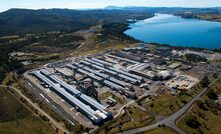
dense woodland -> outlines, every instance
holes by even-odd
[[[86,29],[99,23],[123,22],[126,22],[127,19],[144,19],[154,15],[144,11],[137,11],[107,10],[79,10],[57,9],[44,9],[38,10],[16,9],[12,9],[7,11],[0,14],[0,35],[13,35],[17,34],[36,33],[55,31],[69,31],[73,32],[79,30]]]
[[[98,38],[99,41],[104,41],[108,39],[117,39],[115,38],[122,40],[127,40],[135,42],[136,40],[133,38],[125,34],[124,35],[124,31],[128,30],[129,28],[129,24],[125,23],[107,23],[109,24],[104,24],[102,28],[104,30],[101,33],[101,34]]]

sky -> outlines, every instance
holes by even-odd
[[[158,7],[221,7],[221,0],[0,0],[0,12],[5,11],[12,8],[21,8],[34,9],[38,9],[47,8],[45,9],[52,8],[62,8],[77,9],[98,8],[102,8],[110,5],[113,6],[137,6]]]

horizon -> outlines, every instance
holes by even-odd
[[[25,0],[21,0],[17,3],[16,0],[11,0],[9,1],[4,1],[0,2],[0,12],[2,12],[6,11],[10,9],[31,9],[35,10],[40,9],[62,9],[83,10],[98,9],[102,9],[109,6],[122,7],[168,7],[173,8],[171,7],[186,8],[210,8],[221,7],[221,1],[219,0],[212,0],[214,1],[208,0],[173,0],[167,1],[167,3],[163,2],[166,0],[129,0],[131,1],[124,0],[118,1],[120,0],[112,0],[108,1],[100,0],[74,0],[76,1],[68,0],[62,0],[64,1],[58,0],[49,0],[45,1],[39,0],[31,0],[33,1]]]
[[[124,8],[130,7],[129,8],[131,7],[132,9],[133,7],[138,8],[189,8],[198,9],[202,8],[202,9],[204,8],[221,8],[221,7],[217,6],[217,7],[216,6],[212,7],[165,7],[157,6],[159,7],[155,6],[157,7],[149,6],[114,6],[110,5],[102,8],[75,8],[77,9],[71,8],[73,9],[69,8],[40,8],[36,9],[28,8],[11,8],[4,11],[0,11],[0,13],[6,12],[13,9],[24,10],[50,10],[54,9],[67,10],[102,10],[109,7],[113,7]]]

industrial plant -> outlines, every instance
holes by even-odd
[[[66,115],[70,115],[75,122],[76,120],[85,126],[91,128],[102,124],[113,119],[123,105],[133,100],[155,93],[162,89],[169,90],[173,95],[178,94],[182,90],[188,90],[198,82],[198,79],[184,73],[180,70],[185,63],[161,57],[160,53],[164,50],[164,54],[170,54],[172,50],[170,48],[164,47],[156,49],[155,53],[150,53],[149,46],[144,44],[140,44],[135,47],[126,48],[122,50],[112,50],[108,51],[85,56],[83,57],[73,57],[60,61],[46,64],[45,66],[29,71],[25,76],[36,85],[38,86],[41,92],[43,92],[46,97],[53,101],[54,107],[57,108],[62,109],[62,113]],[[190,69],[192,66],[188,64]]]

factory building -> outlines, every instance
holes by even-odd
[[[101,60],[96,58],[92,58],[91,60],[98,62],[104,65],[107,65],[112,66],[113,64],[109,62]]]
[[[66,100],[70,105],[74,106],[80,111],[94,123],[98,125],[102,124],[108,117],[113,115],[109,112],[106,115],[105,113],[103,108],[104,108],[101,104],[95,103],[95,100],[81,93],[79,93],[81,91],[73,90],[72,93],[76,94],[74,95],[67,91],[67,87],[69,89],[71,86],[64,85],[65,82],[60,81],[62,83],[58,83],[54,82],[59,80],[55,77],[53,78],[50,77],[54,75],[48,75],[48,72],[45,70],[42,70],[38,71],[33,71],[33,75],[41,81],[48,85],[48,87],[62,98]],[[93,109],[91,106],[91,105],[86,104],[78,98],[81,96],[81,98],[86,99],[85,101],[86,101],[88,100],[92,102],[94,106],[92,107],[101,107],[98,109]],[[53,82],[52,79],[54,80]],[[44,74],[46,75],[43,75]],[[78,94],[78,97],[77,95]],[[102,110],[99,110],[100,109]]]
[[[124,82],[114,78],[114,77],[109,76],[103,73],[101,73],[95,70],[93,70],[87,67],[83,66],[76,67],[76,66],[68,64],[67,67],[73,70],[77,71],[82,74],[86,75],[92,79],[93,79],[106,86],[111,88],[111,89],[115,90],[124,95],[131,98],[136,99],[136,96],[134,92],[129,91],[130,87],[131,86]],[[123,75],[119,74],[120,77],[127,77],[124,79],[130,79],[136,83],[138,81],[136,80],[131,78]],[[97,68],[103,68],[101,67],[97,66],[99,67]],[[82,63],[84,63],[83,61]]]
[[[118,59],[129,63],[136,64],[141,62],[134,61],[126,58],[124,58],[111,54],[106,54],[106,56],[114,59]]]
[[[123,49],[123,51],[128,52],[130,52],[136,54],[140,52],[142,52],[146,53],[150,52],[150,49],[149,48],[144,45],[146,44],[140,44],[136,47],[128,47]]]
[[[109,69],[114,71],[120,74],[122,74],[132,78],[138,80],[139,83],[143,82],[145,80],[143,78],[137,75],[131,74],[125,71],[119,70],[121,69],[116,69],[112,67],[109,67]]]
[[[93,122],[93,123],[98,124],[102,124],[103,122],[104,115],[103,115],[98,111],[96,111],[90,108],[90,106],[86,105],[80,101],[76,98],[61,87],[60,84],[55,83],[53,82],[45,76],[40,73],[40,71],[34,71],[33,74],[36,77],[42,82],[43,82],[48,85],[48,87],[62,98],[64,99],[70,104],[74,106]]]
[[[159,79],[163,80],[167,80],[171,78],[173,74],[171,71],[161,71],[157,73],[157,75],[159,78]]]
[[[89,59],[85,59],[85,61],[82,61],[83,64],[91,66],[104,71],[108,73],[117,76],[115,75],[119,76],[117,77],[124,76],[120,78],[127,80],[125,81],[129,81],[134,84],[138,84],[144,81],[145,80],[141,77],[133,74],[128,73],[128,72],[113,68],[114,67],[109,67],[105,66],[108,64],[105,62],[102,63],[102,60],[96,60],[95,62],[95,58],[94,57],[94,61]],[[101,63],[96,62],[99,61]],[[120,75],[121,74],[123,75]]]
[[[55,73],[59,73],[62,77],[69,79],[67,78],[73,78],[73,73],[66,70],[64,69],[66,68],[63,68],[59,69],[55,69]]]
[[[144,58],[143,57],[137,56],[133,54],[127,52],[119,51],[114,51],[112,54],[120,57],[129,59],[135,61],[139,62],[143,62],[144,60]]]
[[[142,76],[142,77],[150,79],[155,81],[158,80],[159,80],[159,78],[156,73],[152,71],[144,72],[136,70],[130,70],[131,73]]]

